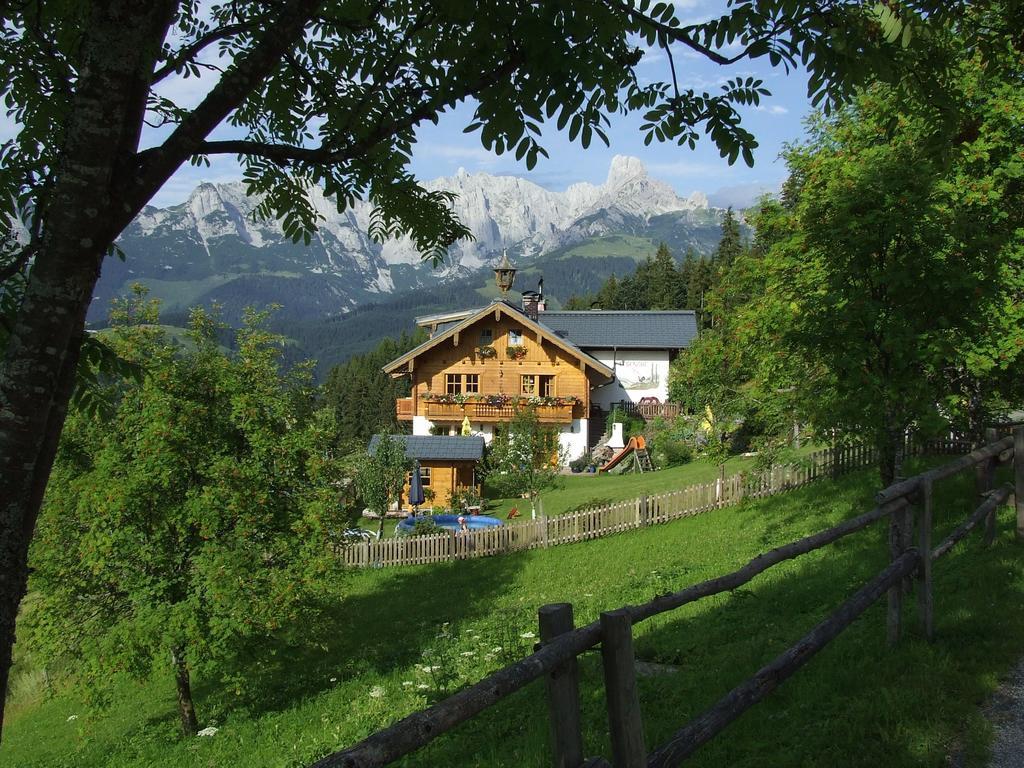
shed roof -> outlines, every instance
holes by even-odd
[[[696,313],[692,310],[678,311],[620,311],[595,310],[591,311],[553,311],[540,313],[538,321],[561,337],[584,349],[609,348],[681,349],[688,347],[697,335]]]
[[[484,449],[484,438],[480,436],[393,435],[392,438],[404,442],[406,454],[407,459],[428,460],[477,461],[482,458]],[[371,438],[368,448],[368,453],[373,456],[381,439],[381,435],[375,435]]]

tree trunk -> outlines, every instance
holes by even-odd
[[[196,735],[198,731],[198,723],[192,696],[189,671],[183,648],[179,646],[171,650],[171,659],[174,670],[177,692],[177,696],[182,732],[185,737],[191,737]]]
[[[126,219],[116,200],[136,152],[152,69],[177,2],[141,3],[123,0],[95,7],[81,45],[79,73],[52,193],[43,206],[43,233],[22,302],[0,364],[0,728],[12,654],[18,606],[26,591],[28,550],[73,389],[85,317],[105,250],[124,224],[111,233],[109,228]]]
[[[885,488],[893,484],[902,471],[904,456],[904,433],[902,429],[896,428],[886,428],[879,436],[876,446],[879,457],[878,467],[882,488]]]
[[[279,65],[282,55],[296,44],[321,0],[290,0],[245,55],[239,55],[202,102],[186,116],[164,143],[141,158],[138,149],[154,69],[181,0],[107,0],[91,3],[75,62],[77,75],[66,122],[60,126],[62,139],[50,194],[35,201],[42,214],[42,232],[25,295],[0,361],[0,729],[15,636],[15,618],[28,581],[27,552],[56,452],[72,390],[86,314],[104,254],[123,230],[187,158],[194,155],[210,133]]]

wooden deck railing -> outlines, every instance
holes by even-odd
[[[612,410],[617,408],[629,415],[643,418],[646,422],[658,417],[670,420],[677,418],[682,412],[682,407],[677,403],[637,403],[630,401],[622,401],[611,406]]]
[[[888,595],[887,641],[897,643],[902,633],[902,603],[907,578],[916,578],[919,615],[926,638],[933,639],[932,565],[984,521],[986,545],[994,540],[997,510],[1014,492],[1018,536],[1024,537],[1024,427],[1015,430],[1013,436],[993,442],[945,465],[897,483],[878,494],[875,508],[833,527],[755,557],[739,570],[657,597],[647,603],[602,613],[599,621],[574,629],[571,604],[541,606],[538,615],[541,643],[537,651],[461,691],[317,762],[313,768],[373,768],[384,766],[425,745],[537,679],[547,678],[549,715],[552,728],[552,763],[561,768],[610,766],[604,758],[585,759],[580,712],[579,675],[575,657],[600,644],[615,768],[659,768],[678,765],[791,676],[883,595]],[[649,751],[644,743],[632,645],[633,625],[703,598],[737,589],[773,566],[821,548],[887,517],[890,522],[890,564],[796,643],[673,734],[666,742]],[[978,492],[984,499],[971,515],[937,546],[933,545],[933,488],[936,481],[974,467]],[[993,489],[995,465],[1013,460],[1014,484]],[[916,547],[909,539],[914,516],[918,518]]]
[[[457,403],[442,403],[426,401],[425,415],[428,419],[441,421],[456,422],[468,416],[471,421],[480,422],[510,422],[516,414],[516,407],[512,405],[490,405],[486,403],[469,402],[461,404]],[[533,407],[538,419],[542,423],[568,423],[572,421],[573,404],[568,403],[559,405],[538,405]]]

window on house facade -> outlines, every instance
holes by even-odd
[[[539,395],[546,397],[552,397],[556,396],[555,379],[555,375],[540,375],[538,384],[539,386]]]
[[[431,467],[425,467],[421,466],[420,471],[421,483],[423,487],[428,487],[431,483]],[[406,476],[406,484],[411,486],[412,478],[412,472],[408,472]]]
[[[462,378],[461,374],[446,374],[445,378],[446,384],[446,394],[460,394],[462,391]]]
[[[466,393],[479,393],[479,374],[465,374],[463,378],[463,391]]]
[[[510,329],[508,332],[508,346],[517,346],[522,345],[523,341],[522,331],[518,329]]]
[[[521,394],[532,396],[537,394],[537,376],[530,374],[521,376]]]
[[[493,344],[493,329],[489,328],[482,328],[480,331],[479,345],[484,346],[488,346]]]

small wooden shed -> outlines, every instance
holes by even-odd
[[[403,442],[407,459],[419,461],[424,490],[431,490],[434,496],[432,501],[426,502],[423,506],[449,506],[452,492],[457,489],[473,487],[480,492],[476,469],[483,456],[485,442],[483,436],[441,436],[393,435],[392,438]],[[411,476],[407,475],[400,507],[406,507]],[[376,434],[369,443],[368,452],[373,456],[381,438]]]

